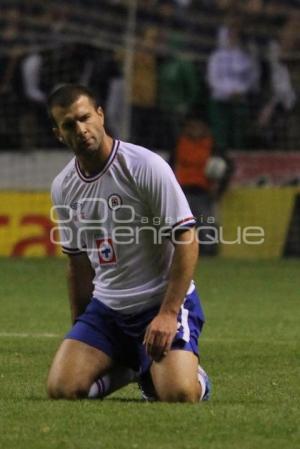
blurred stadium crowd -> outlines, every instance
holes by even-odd
[[[45,109],[46,96],[56,85],[66,82],[79,82],[89,86],[95,91],[106,112],[107,126],[114,136],[123,138],[127,99],[131,113],[129,140],[153,149],[168,151],[171,158],[182,133],[191,120],[197,121],[202,131],[209,129],[218,152],[224,153],[229,149],[299,150],[300,129],[298,125],[299,115],[300,60],[299,43],[300,2],[296,0],[283,1],[275,0],[140,0],[136,2],[136,24],[131,36],[128,21],[134,2],[118,0],[66,0],[47,2],[40,0],[3,0],[1,4],[0,65],[0,150],[30,150],[34,148],[57,147],[57,143],[52,136]],[[131,44],[132,53],[130,73],[123,70],[129,56],[125,42]]]

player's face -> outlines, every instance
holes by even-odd
[[[101,150],[101,146],[105,134],[104,127],[104,117],[102,109],[99,106],[96,110],[95,106],[89,98],[85,96],[80,96],[74,103],[67,107],[54,106],[52,110],[52,115],[57,125],[54,131],[59,140],[63,142],[73,150],[76,155],[87,155],[96,151]]]

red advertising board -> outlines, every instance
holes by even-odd
[[[231,183],[231,187],[240,186],[249,186],[268,185],[277,186],[300,185],[300,152],[281,152],[277,151],[273,152],[266,151],[250,152],[236,152],[232,151],[229,155],[233,162],[234,166],[234,172],[232,176]]]

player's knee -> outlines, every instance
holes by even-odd
[[[88,394],[88,388],[85,384],[81,383],[74,383],[67,379],[63,378],[49,378],[47,384],[47,389],[48,397],[52,399],[68,399],[72,400],[85,398]]]
[[[199,399],[200,395],[198,389],[193,387],[189,385],[180,385],[166,390],[160,394],[160,400],[164,402],[175,402],[194,403],[199,402]]]

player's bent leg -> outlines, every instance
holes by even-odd
[[[201,385],[198,380],[198,359],[196,355],[190,351],[178,350],[172,350],[159,362],[153,362],[151,369],[152,380],[159,400],[166,402],[187,402],[194,403],[199,402],[202,395]]]
[[[87,397],[91,386],[95,380],[104,375],[113,367],[113,362],[111,358],[103,352],[98,349],[80,341],[71,339],[65,339],[61,344],[55,356],[48,375],[47,390],[50,398],[56,398],[74,399]]]

